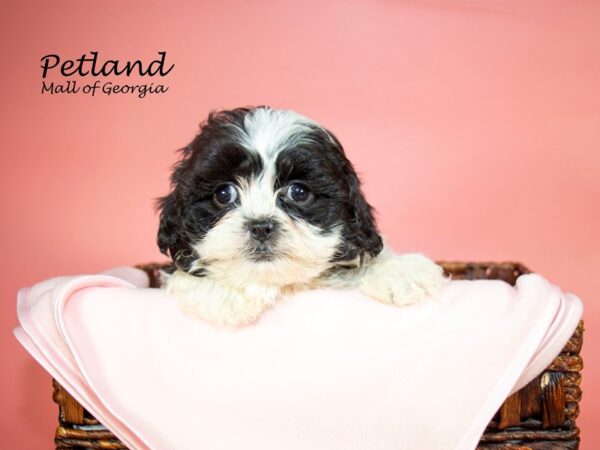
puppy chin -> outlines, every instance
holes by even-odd
[[[216,324],[233,325],[243,325],[255,322],[263,311],[275,303],[284,295],[289,295],[309,286],[318,274],[315,266],[302,261],[274,257],[273,259],[262,261],[251,260],[214,262],[206,267],[204,276],[198,277],[179,270],[170,275],[166,282],[167,292],[177,299],[179,305],[184,311]]]
[[[313,287],[321,274],[332,266],[331,260],[339,244],[341,237],[337,229],[326,232],[301,221],[293,221],[282,213],[274,213],[279,229],[279,236],[275,242],[256,244],[251,241],[246,230],[244,214],[236,209],[225,216],[193,247],[196,254],[205,256],[193,263],[191,272],[201,269],[202,276],[195,276],[179,270],[172,274],[166,282],[167,291],[176,298],[181,308],[187,312],[217,324],[238,325],[248,324],[257,320],[261,313],[284,295],[288,295],[308,287]]]

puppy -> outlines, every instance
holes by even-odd
[[[258,106],[211,113],[194,140],[182,150],[182,158],[172,173],[170,194],[159,200],[160,222],[157,242],[161,252],[173,259],[174,271],[166,278],[166,288],[178,301],[182,308],[212,322],[234,325],[251,323],[259,317],[260,313],[283,296],[305,289],[324,287],[357,288],[367,295],[382,302],[398,305],[413,304],[438,292],[444,280],[442,268],[421,254],[397,255],[385,247],[378,232],[371,208],[362,194],[359,180],[340,143],[332,133],[306,117],[291,111]]]

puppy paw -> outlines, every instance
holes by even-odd
[[[190,275],[182,271],[175,271],[168,279],[166,283],[167,292],[176,299],[180,308],[187,313],[219,325],[231,325],[236,326],[249,324],[255,322],[266,308],[277,300],[277,291],[249,287],[250,292],[235,289],[219,284],[207,277],[198,277]]]
[[[418,254],[396,255],[388,251],[379,256],[369,264],[359,282],[359,288],[365,294],[382,302],[400,306],[414,304],[439,293],[446,279],[443,274],[443,269],[425,256]]]

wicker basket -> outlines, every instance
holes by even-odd
[[[486,429],[477,449],[488,450],[510,449],[517,450],[550,450],[579,449],[579,431],[575,422],[579,412],[581,371],[583,364],[579,354],[582,346],[583,326],[581,322],[563,350],[543,373],[521,390],[507,398]],[[55,441],[57,449],[127,449],[122,443],[73,399],[69,393],[53,380],[53,399],[59,406],[59,424],[56,430]],[[444,269],[455,279],[501,279],[513,285],[518,276],[529,271],[521,265],[513,263],[479,263],[441,262]],[[139,266],[149,274],[152,287],[158,287],[159,280],[158,271],[162,266],[158,264]]]

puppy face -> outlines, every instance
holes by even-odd
[[[172,258],[177,268],[198,276],[210,276],[231,286],[243,287],[257,283],[279,286],[307,283],[332,268],[359,265],[365,257],[375,257],[383,247],[370,209],[361,192],[359,181],[339,142],[332,134],[314,122],[294,112],[261,107],[252,109],[243,108],[211,114],[192,143],[182,150],[183,158],[177,165],[172,176],[172,192],[160,201],[161,216],[158,243],[160,250]]]

